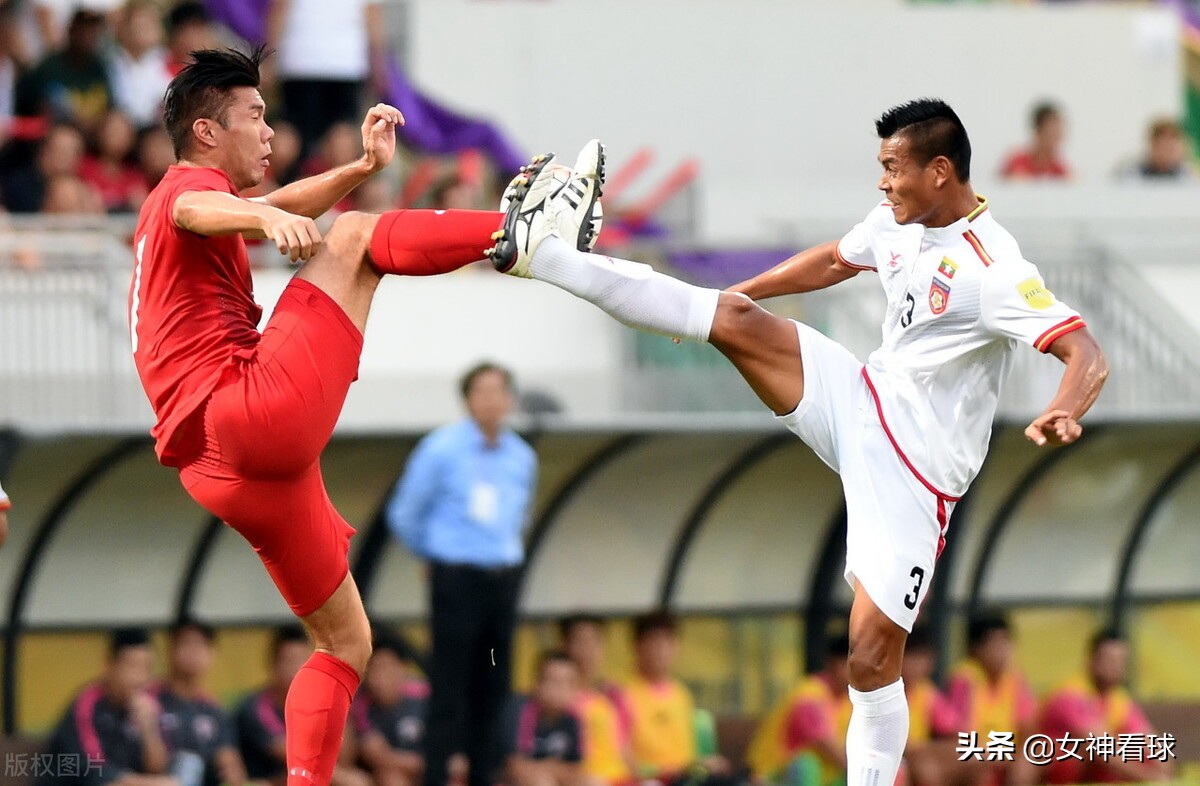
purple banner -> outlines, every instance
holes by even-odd
[[[796,253],[796,249],[744,249],[738,250],[674,251],[667,253],[668,263],[698,285],[723,289],[752,277],[767,270]]]
[[[398,130],[398,137],[406,144],[422,152],[437,155],[451,154],[470,149],[481,150],[492,159],[502,175],[514,174],[528,159],[495,125],[487,121],[471,118],[451,110],[418,90],[389,54],[387,68],[387,91],[381,99],[396,106],[405,115],[406,125]],[[266,20],[270,0],[206,0],[206,7],[214,19],[226,25],[239,36],[254,45],[262,43],[266,36]]]

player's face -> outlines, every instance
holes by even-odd
[[[663,678],[669,675],[673,669],[675,658],[678,648],[678,641],[676,635],[668,630],[656,630],[646,633],[636,645],[637,656],[639,668],[645,675],[656,678]]]
[[[110,662],[107,681],[109,691],[118,703],[126,703],[136,694],[146,689],[151,681],[153,666],[153,652],[149,646],[134,646],[122,648]]]
[[[177,636],[172,644],[170,655],[170,665],[172,673],[180,677],[193,679],[202,677],[207,674],[211,667],[214,653],[212,645],[200,630],[184,629]]]
[[[273,664],[273,679],[280,688],[289,686],[302,666],[307,660],[310,654],[310,649],[306,643],[296,642],[287,642],[281,646]]]
[[[1128,646],[1122,641],[1110,640],[1102,643],[1097,649],[1091,660],[1091,669],[1093,681],[1098,688],[1106,690],[1118,686],[1123,683],[1126,677],[1128,661]]]
[[[262,182],[268,169],[268,161],[271,151],[270,142],[275,133],[265,121],[266,106],[257,89],[248,87],[238,87],[231,91],[230,102],[224,113],[224,124],[215,124],[214,131],[218,150],[222,151],[223,168],[240,190],[250,188]]]
[[[896,135],[881,141],[878,159],[884,171],[877,186],[891,203],[894,216],[898,224],[922,223],[934,210],[936,206],[938,185],[940,178],[931,161],[923,165],[911,155],[909,141],[904,135]]]
[[[539,704],[548,709],[565,713],[574,705],[578,688],[578,670],[573,664],[565,661],[555,660],[547,663],[543,666],[537,685],[537,699]]]
[[[600,625],[585,622],[575,624],[571,629],[570,634],[565,643],[567,653],[587,674],[594,674],[598,672],[604,658],[604,632]]]
[[[365,679],[367,689],[375,702],[382,704],[391,704],[400,698],[407,675],[406,665],[390,650],[378,650],[372,656],[369,662]]]

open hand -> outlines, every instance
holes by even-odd
[[[394,156],[396,143],[395,132],[396,125],[404,125],[405,121],[399,110],[387,104],[378,103],[368,111],[361,129],[364,150],[363,161],[372,173],[380,171],[388,165]]]
[[[1082,435],[1082,428],[1074,418],[1065,410],[1051,410],[1037,417],[1025,430],[1025,436],[1039,446],[1061,446],[1073,443]]]

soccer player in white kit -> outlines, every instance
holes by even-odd
[[[970,185],[970,142],[961,121],[945,102],[923,99],[892,108],[877,121],[883,201],[843,238],[803,251],[770,270],[724,292],[691,286],[633,262],[583,253],[576,240],[587,236],[600,178],[577,174],[572,185],[550,196],[548,166],[529,190],[547,195],[539,206],[530,198],[509,208],[507,241],[519,245],[516,261],[501,272],[549,282],[593,303],[626,324],[658,333],[709,342],[730,359],[763,402],[842,477],[848,516],[846,578],[856,592],[850,616],[852,717],[847,738],[848,786],[890,786],[895,779],[908,734],[908,711],[900,674],[905,641],[929,586],[951,513],[983,463],[1002,381],[1019,343],[1053,355],[1066,365],[1058,393],[1024,433],[1035,445],[1066,445],[1083,433],[1077,421],[1093,404],[1108,373],[1103,354],[1077,313],[1056,298]],[[864,365],[843,347],[808,326],[774,316],[753,302],[762,298],[823,289],[864,271],[877,272],[888,298],[881,345]]]

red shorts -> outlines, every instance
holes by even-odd
[[[254,352],[235,357],[211,395],[187,425],[202,434],[203,447],[180,467],[181,482],[193,499],[242,535],[253,547],[293,612],[301,618],[314,612],[330,597],[347,575],[349,540],[355,530],[336,512],[324,487],[318,458],[330,438],[352,381],[356,378],[363,335],[329,296],[306,280],[293,278],[283,293]]]

